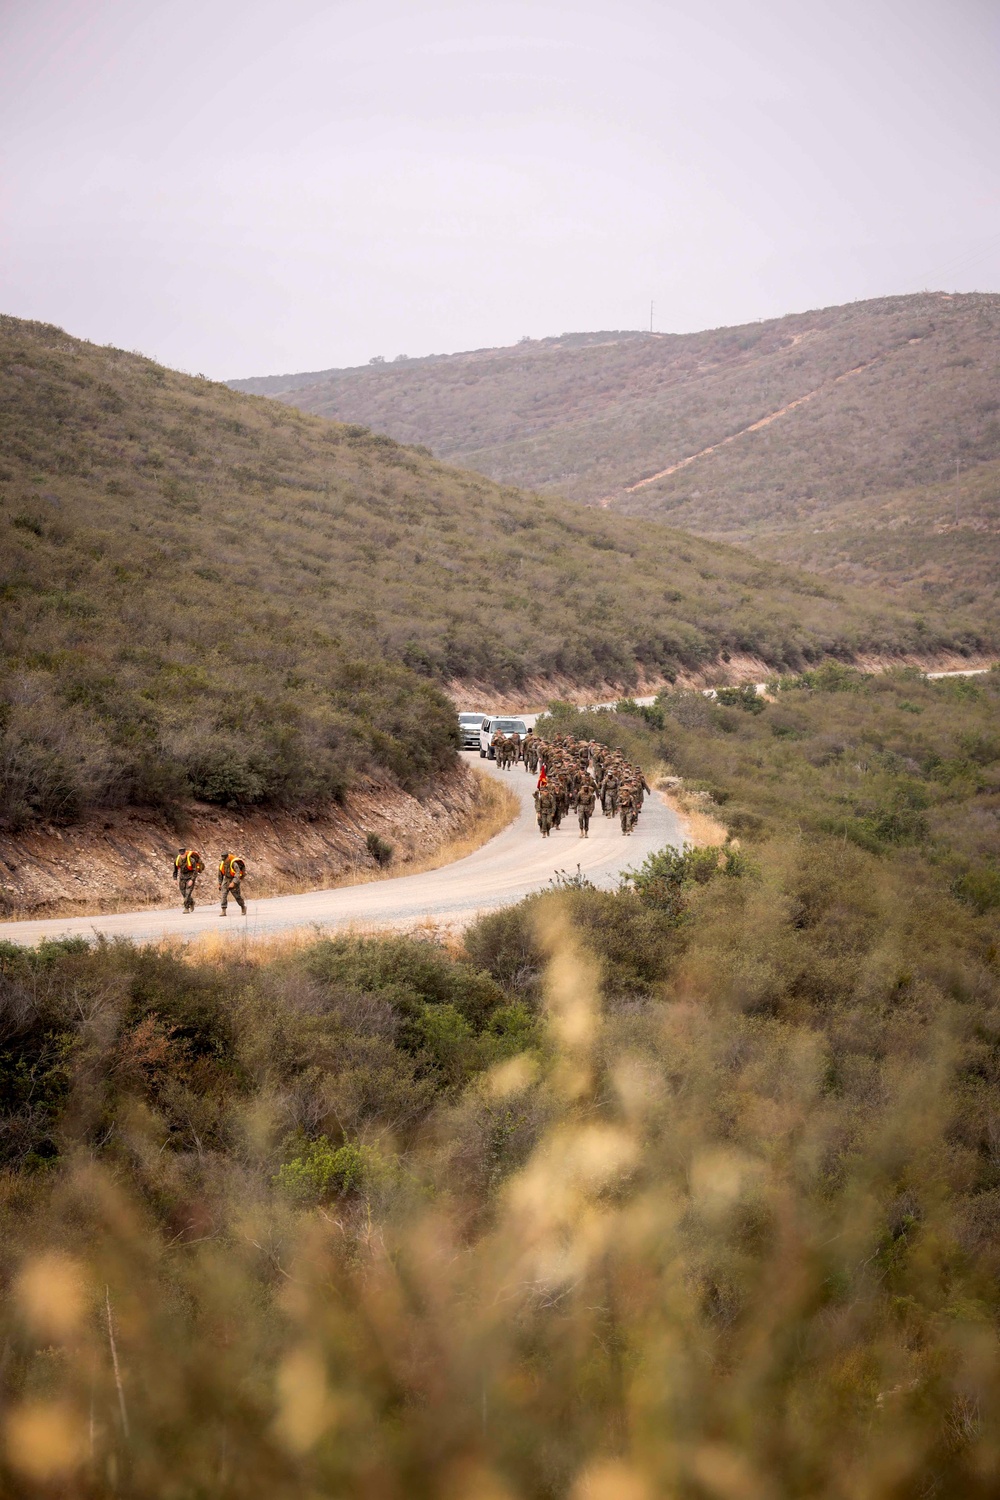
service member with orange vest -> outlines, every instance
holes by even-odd
[[[186,914],[195,910],[194,891],[198,875],[204,870],[205,866],[198,851],[182,847],[178,849],[173,868],[173,878],[178,882],[180,893],[183,898],[183,909]]]
[[[241,883],[246,874],[245,862],[230,852],[224,852],[220,859],[218,876],[221,899],[221,914],[226,917],[228,898],[231,893],[245,916],[248,912],[241,891]]]

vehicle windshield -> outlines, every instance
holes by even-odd
[[[512,733],[516,732],[522,734],[526,733],[526,727],[523,721],[516,719],[499,719],[495,721],[495,728],[500,731],[506,733]]]
[[[464,724],[477,725],[482,723],[485,716],[483,715],[471,713],[463,713],[458,716],[459,723]]]

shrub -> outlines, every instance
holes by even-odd
[[[230,807],[258,803],[265,799],[267,788],[265,776],[257,767],[240,757],[221,752],[215,757],[206,759],[189,768],[188,772],[193,795],[201,800]]]
[[[390,864],[394,855],[394,848],[392,844],[384,840],[376,832],[369,832],[366,837],[366,849],[377,865],[384,867]]]
[[[955,881],[954,890],[961,900],[973,908],[980,916],[1000,907],[1000,870],[985,865],[967,872]]]
[[[540,979],[544,958],[538,939],[533,918],[540,897],[530,897],[524,901],[484,915],[466,929],[463,939],[463,946],[473,965],[488,972],[504,989],[525,996],[535,996]]]
[[[354,1193],[361,1193],[385,1167],[375,1152],[364,1146],[347,1143],[334,1147],[325,1135],[311,1141],[296,1140],[292,1149],[298,1148],[297,1154],[281,1165],[274,1182],[296,1201],[303,1204],[313,1204]]]
[[[340,938],[322,941],[310,949],[301,961],[309,973],[323,983],[383,996],[403,1020],[421,1017],[424,1005],[451,1005],[478,1032],[506,997],[490,975],[464,963],[456,962],[436,943],[420,938],[402,936],[377,939],[361,938]]]
[[[763,713],[766,707],[766,700],[760,696],[752,683],[736,687],[730,686],[719,687],[716,691],[716,701],[723,706],[739,708],[745,712],[757,715]]]
[[[623,886],[634,891],[646,905],[680,915],[683,909],[682,891],[685,886],[707,883],[718,872],[720,860],[717,849],[678,848],[667,847],[648,856],[640,868],[623,876]]]

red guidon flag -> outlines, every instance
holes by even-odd
[[[547,770],[544,764],[541,767],[539,778],[537,784],[537,788],[541,788],[547,784]]]

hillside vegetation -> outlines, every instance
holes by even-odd
[[[652,768],[667,757],[741,837],[724,851],[660,852],[613,893],[572,880],[473,925],[461,950],[414,938],[342,939],[216,956],[64,941],[28,953],[0,943],[2,1152],[0,1484],[18,1496],[219,1494],[291,1500],[321,1495],[538,1500],[854,1500],[990,1499],[1000,1450],[1000,1156],[996,1102],[1000,1073],[1000,680],[929,683],[913,672],[870,679],[830,666],[783,685],[774,702],[673,693],[643,715],[552,714],[562,729],[613,735]]]
[[[427,443],[436,453],[506,482],[534,486],[734,541],[790,562],[807,557],[816,568],[839,570],[844,559],[839,543],[808,540],[839,528],[838,506],[852,506],[851,536],[869,560],[856,575],[904,585],[937,574],[961,576],[968,538],[935,528],[938,512],[950,509],[957,460],[966,476],[1000,457],[1000,296],[923,294],[823,309],[759,323],[682,336],[619,333],[528,342],[509,348],[236,385],[258,387],[306,410],[370,424],[404,441]],[[878,563],[884,524],[872,502],[904,488],[910,495],[932,486],[911,517],[908,536],[920,552],[908,565],[892,547],[883,571]],[[1000,488],[995,482],[965,490],[966,522],[977,527],[982,571],[1000,573]],[[978,574],[971,584],[978,603],[992,604]],[[802,402],[754,432],[745,430],[796,402]],[[866,549],[860,539],[869,524],[880,533]],[[650,483],[643,482],[676,465],[684,466]]]
[[[889,585],[909,595],[965,608],[976,608],[984,620],[1000,619],[1000,461],[989,461],[953,473],[947,481],[849,500],[826,507],[820,516],[751,535],[749,529],[744,542],[764,554],[861,586]]]
[[[82,809],[126,802],[161,804],[192,793],[210,802],[303,805],[338,794],[365,764],[386,767],[411,788],[449,764],[453,733],[447,701],[431,683],[464,678],[504,687],[552,674],[582,684],[699,668],[728,652],[751,652],[784,671],[831,654],[978,649],[987,637],[962,617],[913,613],[680,533],[499,487],[357,426],[339,425],[162,368],[143,357],[76,341],[56,328],[0,319],[0,508],[3,816],[10,822],[75,817]]]

